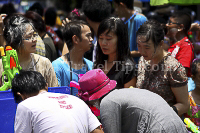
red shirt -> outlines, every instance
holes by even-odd
[[[57,35],[55,31],[53,30],[54,29],[49,26],[46,26],[46,31],[50,33],[53,38],[54,45],[56,46],[58,41],[61,39],[57,36]]]
[[[188,71],[187,76],[190,77],[191,77],[191,73],[190,69],[192,62],[192,61],[194,58],[193,46],[189,39],[187,38],[189,37],[184,37],[183,39],[172,45],[170,47],[168,50],[168,52],[170,52],[172,56],[176,58],[184,67],[188,68]]]

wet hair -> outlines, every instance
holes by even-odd
[[[41,16],[37,13],[32,11],[29,11],[25,13],[24,16],[32,21],[33,24],[36,30],[40,32],[46,32],[46,26],[44,21]]]
[[[44,78],[41,73],[40,73],[36,71],[26,71],[22,70],[13,78],[12,83],[12,92],[14,96],[15,101],[18,103],[22,100],[20,96],[17,95],[18,91],[21,94],[31,96],[37,95],[41,89],[42,90],[45,89],[46,85],[46,82]]]
[[[140,36],[144,36],[146,37],[146,41],[144,42],[149,42],[147,41],[152,40],[152,41],[154,45],[155,50],[159,44],[160,46],[161,41],[164,40],[164,34],[165,36],[164,30],[160,23],[154,20],[150,20],[145,22],[144,22],[140,27],[137,32],[136,35],[136,37]]]
[[[124,61],[128,58],[126,57],[130,57],[130,51],[128,41],[128,31],[126,26],[120,18],[112,17],[106,19],[101,22],[98,28],[97,37],[98,38],[100,38],[98,37],[108,29],[107,34],[110,32],[114,32],[115,35],[116,33],[117,39],[117,60],[120,61]],[[102,64],[106,63],[104,61],[108,59],[108,55],[103,54],[103,53],[100,47],[99,43],[97,43],[97,47],[96,62],[96,66],[98,66],[98,64]]]
[[[200,65],[200,59],[194,59],[192,63],[191,69],[191,73],[194,77],[198,72],[198,68]]]
[[[172,14],[171,18],[174,18],[177,23],[182,24],[183,24],[186,32],[190,29],[191,23],[192,22],[191,17],[189,14],[183,11],[176,11]]]
[[[75,9],[69,13],[67,17],[68,19],[72,21],[77,20],[81,20],[86,21],[86,17],[83,11],[79,9]]]
[[[51,7],[47,9],[45,13],[45,24],[50,26],[54,26],[56,23],[56,19],[57,15],[56,10],[54,7]]]
[[[43,16],[44,9],[40,3],[38,2],[35,3],[30,7],[28,11],[32,11],[37,13],[41,16]]]
[[[120,2],[124,3],[127,7],[128,8],[132,10],[133,10],[134,4],[134,0],[114,0],[114,2],[117,2],[115,3],[120,4]]]
[[[81,29],[82,26],[87,25],[87,26],[89,25],[85,22],[81,20],[74,20],[76,21],[72,21],[66,24],[65,25],[64,29],[63,30],[63,35],[64,41],[65,41],[67,45],[69,50],[71,50],[73,47],[73,43],[72,38],[75,34],[80,40],[82,40],[81,35],[82,32]]]
[[[88,18],[92,21],[96,22],[100,22],[111,15],[111,4],[107,1],[109,0],[84,0],[82,4],[82,9],[85,14],[87,17]]]
[[[6,45],[13,47],[12,48],[17,50],[18,51],[20,47],[23,47],[23,43],[22,42],[24,38],[25,33],[26,35],[26,30],[28,26],[32,26],[33,29],[35,30],[35,29],[32,23],[26,18],[22,15],[16,14],[18,15],[13,15],[7,19],[7,22],[5,26],[4,32],[4,36],[6,43]]]

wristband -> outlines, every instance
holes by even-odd
[[[178,114],[178,112],[177,108],[173,105],[174,106],[171,106],[176,113]]]

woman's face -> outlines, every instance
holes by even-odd
[[[23,38],[23,41],[24,47],[19,50],[21,50],[27,53],[35,53],[36,49],[36,45],[38,34],[36,33],[31,25],[28,25],[26,29],[26,32]]]
[[[151,39],[147,42],[146,41],[146,36],[138,36],[137,38],[137,42],[138,50],[142,56],[143,56],[145,60],[151,60],[156,57],[157,51],[158,51],[160,50],[158,45],[157,49],[156,47],[156,51],[155,52],[154,44]]]
[[[105,32],[99,35],[98,40],[100,46],[103,53],[103,54],[107,55],[116,54],[117,52],[117,40],[118,40],[117,36],[114,32],[110,31],[111,32],[107,33],[108,31],[107,29]]]

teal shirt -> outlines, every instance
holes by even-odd
[[[58,85],[61,86],[69,86],[70,84],[70,66],[66,63],[65,63],[61,57],[52,62],[53,68],[54,66],[54,71],[55,71],[58,82]],[[72,81],[74,81],[78,82],[78,74],[85,74],[86,72],[86,68],[85,66],[83,67],[82,68],[77,70],[72,68]],[[86,63],[87,68],[88,66],[88,70],[92,70],[93,65],[93,61],[92,63],[91,61],[86,59],[85,57],[84,60]],[[73,95],[77,96],[78,92],[78,89],[74,88],[71,89],[73,89],[72,92]]]
[[[141,27],[139,26],[142,25],[146,20],[147,22],[147,18],[144,16],[139,14],[135,14],[137,15],[133,18],[135,19],[128,22],[128,33],[129,41],[130,51],[138,51],[137,45],[136,42],[136,34],[137,30]],[[139,57],[138,58],[134,58],[135,62],[138,63]]]

